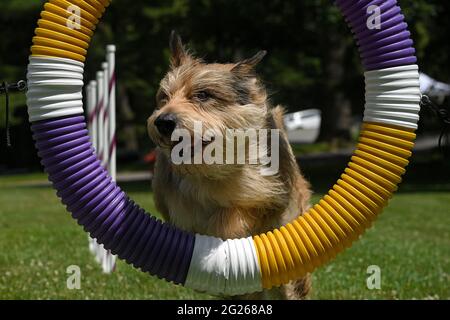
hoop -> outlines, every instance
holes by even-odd
[[[414,143],[418,120],[420,98],[418,66],[413,43],[396,0],[336,0],[337,4],[355,36],[366,73],[366,102],[363,125],[357,148],[342,176],[323,199],[306,213],[280,229],[245,239],[223,240],[212,237],[190,234],[151,216],[132,201],[110,178],[95,155],[86,128],[82,101],[83,73],[86,51],[98,21],[109,4],[110,0],[50,0],[41,15],[33,42],[28,70],[29,90],[27,94],[28,112],[39,156],[62,202],[87,232],[107,249],[141,270],[171,282],[214,294],[236,295],[255,292],[281,285],[300,277],[329,261],[355,241],[373,222],[396,190],[407,165]],[[75,5],[79,13],[78,28],[73,28],[73,16],[69,8]]]

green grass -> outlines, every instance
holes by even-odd
[[[0,178],[0,299],[210,299],[210,296],[167,283],[143,273],[120,261],[116,272],[111,275],[104,275],[88,251],[87,236],[64,209],[51,188],[33,183],[43,178],[41,174]],[[417,164],[417,175],[408,180],[372,228],[359,241],[329,264],[318,269],[314,274],[312,299],[450,299],[450,179],[443,177],[439,167],[435,175],[424,172],[431,165]],[[155,213],[149,183],[135,183],[123,185],[129,195],[149,211]],[[71,265],[79,265],[82,272],[81,290],[67,290],[66,285],[66,268]],[[367,268],[370,264],[381,267],[381,290],[368,290],[366,286]]]
[[[321,143],[307,144],[296,144],[292,145],[292,149],[295,155],[299,156],[307,154],[313,154],[325,152],[329,152],[332,148],[330,143],[322,142]]]
[[[165,282],[149,276],[120,261],[115,272],[111,275],[104,275],[88,250],[86,234],[74,221],[59,202],[53,190],[48,187],[24,187],[23,180],[35,181],[35,177],[21,177],[17,187],[8,179],[0,178],[0,260],[0,299],[184,299],[207,298],[207,296]],[[81,290],[67,290],[66,285],[66,268],[71,265],[79,265],[82,273]],[[143,190],[139,192],[130,192],[131,196],[151,212],[155,212],[151,194]]]

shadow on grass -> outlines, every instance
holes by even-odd
[[[123,182],[119,183],[119,186],[127,193],[131,193],[152,192],[151,182],[150,180],[146,181],[140,180],[142,181],[137,181]]]

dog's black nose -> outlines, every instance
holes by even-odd
[[[161,134],[165,136],[170,136],[173,132],[175,130],[176,124],[176,117],[175,115],[170,113],[165,113],[167,114],[163,114],[159,115],[155,121],[155,125],[157,129],[160,133]]]

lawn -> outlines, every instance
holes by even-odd
[[[121,261],[113,275],[104,275],[88,251],[87,236],[64,209],[49,186],[41,184],[45,177],[42,173],[22,176],[0,177],[0,299],[210,299],[210,296],[164,282],[141,272]],[[314,275],[312,299],[450,299],[450,167],[437,159],[430,163],[429,157],[414,162],[402,188],[376,223],[353,247],[337,257],[333,262],[317,270]],[[123,184],[128,194],[150,212],[155,213],[149,182]],[[324,181],[317,173],[325,171],[317,168],[303,170],[311,180],[317,193],[322,195],[326,190],[324,186],[335,174],[333,170],[326,170],[327,177]],[[71,265],[79,265],[82,271],[81,290],[68,290],[66,286],[66,268]],[[381,270],[381,290],[369,290],[366,285],[367,267],[377,265]],[[340,164],[335,164],[338,173],[342,168]]]

